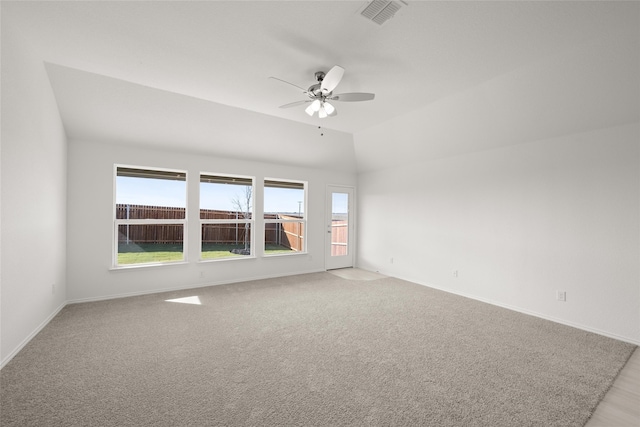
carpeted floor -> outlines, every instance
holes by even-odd
[[[634,349],[633,345],[392,278],[363,281],[345,279],[328,273],[319,273],[66,306],[0,373],[1,426],[450,426],[583,426]],[[165,301],[188,297],[186,303]]]

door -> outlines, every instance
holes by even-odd
[[[327,191],[327,209],[326,268],[327,270],[352,267],[354,263],[354,223],[353,219],[354,213],[354,189],[350,187],[334,186],[328,186]]]

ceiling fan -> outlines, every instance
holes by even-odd
[[[319,71],[314,74],[317,82],[306,89],[281,79],[274,77],[270,78],[289,84],[302,90],[309,98],[308,100],[297,101],[280,106],[279,108],[289,108],[309,103],[309,106],[304,111],[311,117],[317,112],[319,118],[324,118],[330,116],[335,116],[337,112],[336,108],[328,101],[351,102],[374,100],[375,94],[371,93],[351,93],[333,94],[333,91],[342,79],[345,69],[337,65],[327,72]]]

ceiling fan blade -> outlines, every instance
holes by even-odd
[[[334,101],[346,102],[350,102],[365,101],[372,100],[375,98],[375,94],[371,93],[346,93],[342,94],[338,94],[328,98]]]
[[[274,79],[282,82],[293,86],[301,90],[306,94],[307,93],[307,89],[303,88],[299,86],[284,80],[280,79],[276,77],[269,77],[270,79]]]
[[[304,100],[302,101],[297,101],[290,103],[282,105],[278,108],[288,108],[296,106],[305,104],[306,103],[312,102],[312,100]]]
[[[341,66],[336,65],[330,70],[326,74],[323,79],[321,83],[321,88],[323,92],[327,93],[332,92],[342,79],[345,70]]]

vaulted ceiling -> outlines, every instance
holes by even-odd
[[[297,162],[300,147],[309,157],[306,166],[367,170],[378,166],[391,154],[382,150],[378,157],[361,142],[364,137],[384,134],[388,140],[411,129],[423,117],[434,121],[439,133],[460,132],[466,120],[473,132],[487,131],[486,140],[501,116],[486,117],[483,125],[476,124],[484,103],[523,129],[513,143],[561,132],[576,132],[597,120],[600,127],[637,119],[640,9],[631,2],[461,2],[411,1],[382,27],[360,16],[366,1],[57,2],[2,2],[2,35],[18,38],[47,69],[68,138],[158,147],[286,163]],[[309,118],[303,107],[283,109],[277,107],[306,97],[293,86],[268,78],[274,76],[305,88],[314,83],[314,71],[326,71],[338,63],[347,70],[336,92],[376,92],[376,100],[357,103],[335,103],[339,115],[325,119]],[[420,155],[435,157],[491,147],[480,140],[476,147],[463,135],[464,142],[434,140],[434,150]],[[550,117],[537,121],[536,115],[552,115],[566,115],[567,130]],[[585,108],[585,103],[605,103],[599,108]],[[407,146],[405,156],[416,150]]]

